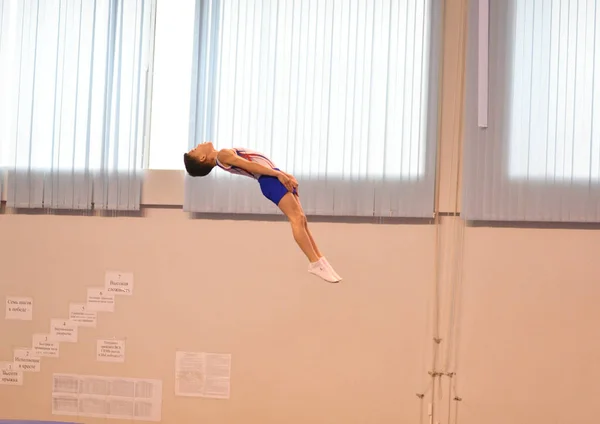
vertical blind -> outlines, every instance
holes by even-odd
[[[10,207],[77,209],[92,207],[110,209],[138,209],[140,201],[141,165],[146,121],[146,73],[150,40],[150,19],[153,0],[0,0],[0,139],[0,166],[8,171],[7,201]]]
[[[489,0],[489,116],[488,128],[480,128],[477,123],[478,91],[487,88],[477,87],[478,57],[478,1],[471,0],[469,8],[469,25],[467,63],[466,123],[463,216],[473,220],[559,221],[600,222],[600,77],[600,0]]]
[[[300,196],[307,213],[323,215],[431,217],[433,208],[438,89],[438,66],[441,20],[441,2],[433,0],[398,1],[394,0],[358,1],[328,0],[198,0],[196,11],[196,37],[189,146],[211,139],[218,148],[245,147],[265,153],[282,169],[295,175],[300,184]],[[257,183],[215,170],[207,177],[186,180],[185,210],[194,212],[273,213],[276,208],[262,198]]]

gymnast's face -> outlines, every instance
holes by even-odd
[[[210,153],[215,151],[214,146],[212,142],[204,142],[206,143],[201,143],[197,145],[194,149],[190,150],[189,154],[193,157],[203,162]]]

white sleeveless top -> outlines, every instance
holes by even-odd
[[[239,156],[251,162],[254,162],[273,169],[277,169],[275,165],[269,158],[258,152],[249,149],[243,148],[233,148],[233,151]],[[249,177],[255,179],[257,179],[262,175],[260,174],[251,173],[243,169],[236,166],[228,166],[221,163],[217,157],[216,163],[220,168],[224,170],[233,174]]]

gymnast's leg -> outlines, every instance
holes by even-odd
[[[340,279],[327,264],[326,260],[322,256],[308,229],[307,220],[299,201],[294,193],[288,192],[279,201],[278,206],[288,219],[291,225],[294,238],[296,242],[306,256],[310,263],[309,268],[309,272],[318,276],[329,282],[338,282]]]

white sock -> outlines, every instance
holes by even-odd
[[[342,280],[341,276],[336,272],[328,261],[325,257],[320,258],[323,260],[326,266],[330,269],[334,276],[340,280]]]
[[[340,280],[332,271],[326,264],[322,257],[318,261],[310,263],[308,271],[313,274],[323,279],[328,282],[334,283],[340,281]]]

